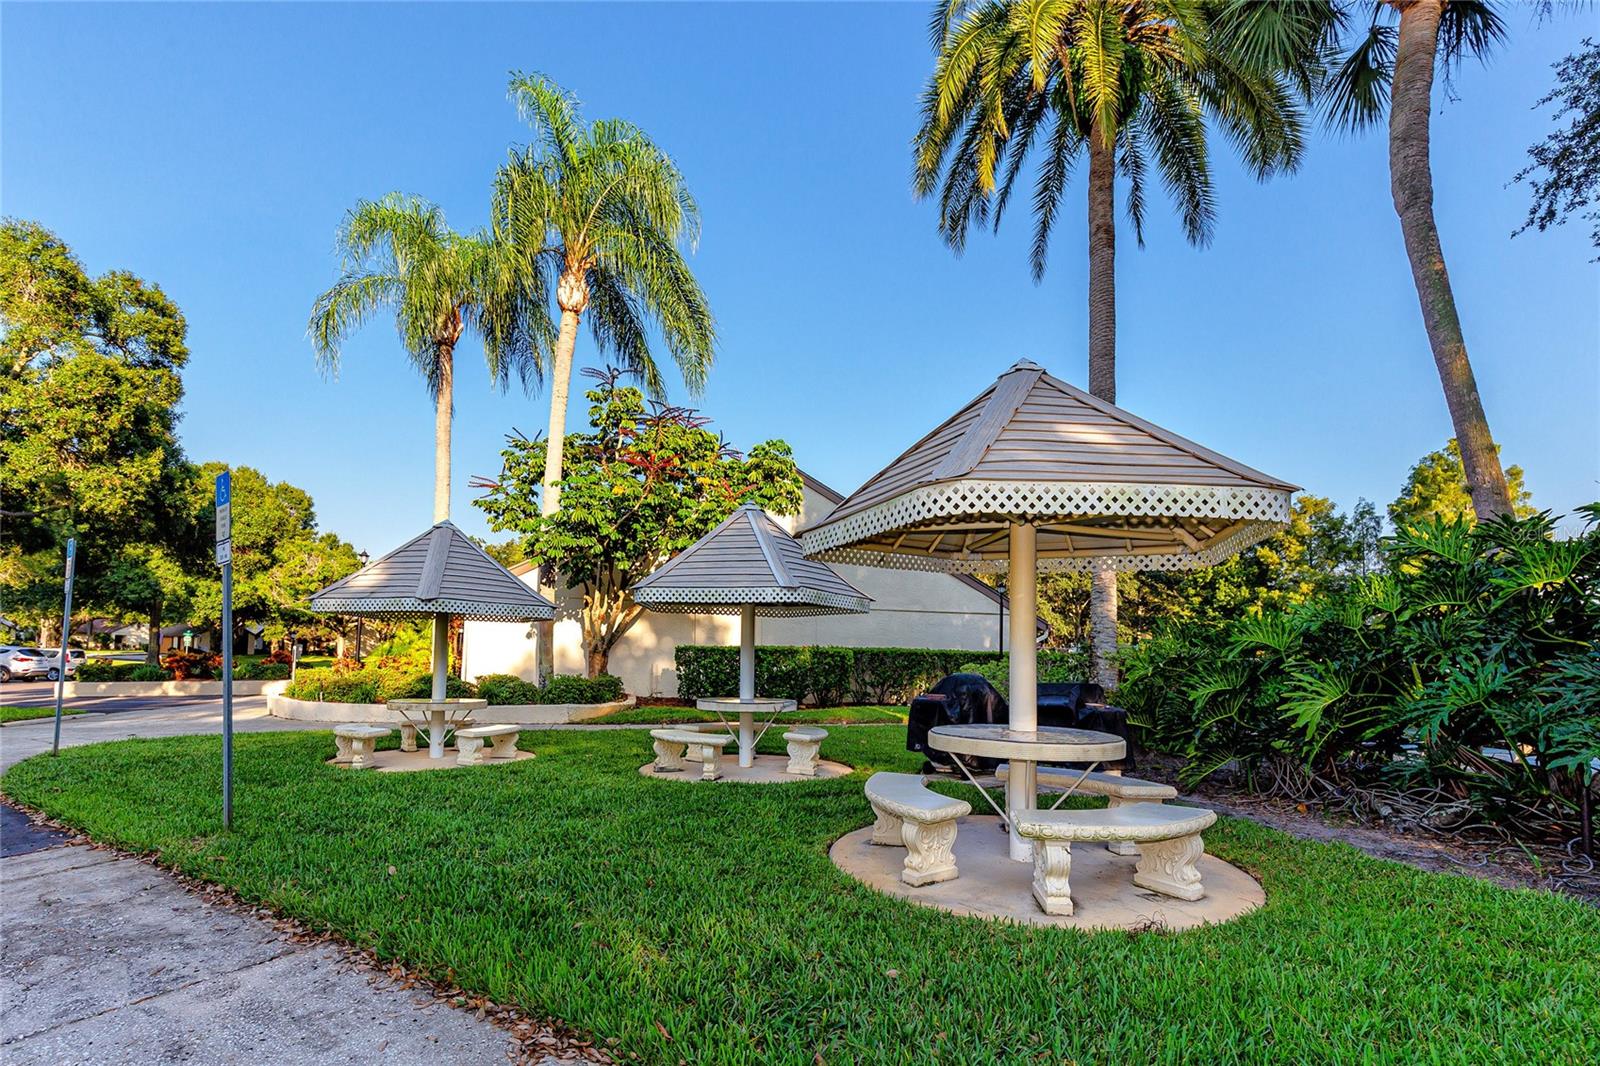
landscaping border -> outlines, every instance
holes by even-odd
[[[66,698],[186,696],[221,696],[223,684],[221,680],[172,680],[149,682],[120,681],[104,682],[67,681],[64,692]],[[271,695],[285,690],[289,681],[234,680],[232,691],[235,696]]]
[[[492,705],[473,712],[472,719],[475,724],[559,725],[586,721],[635,707],[637,700],[632,695],[621,700],[598,704]],[[396,725],[398,716],[382,703],[343,703],[327,701],[306,701],[287,697],[281,688],[268,693],[268,711],[272,716],[291,720],[325,723],[353,723],[370,722],[383,725]]]

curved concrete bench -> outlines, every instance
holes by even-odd
[[[927,788],[919,775],[879,772],[868,779],[865,788],[866,796],[877,817],[871,841],[874,845],[905,846],[907,853],[900,879],[908,885],[917,886],[954,879],[959,875],[952,852],[957,830],[956,820],[971,813],[969,803],[939,794]]]
[[[1081,771],[1055,767],[1039,766],[1037,772],[1038,785],[1069,789],[1073,792],[1106,796],[1110,807],[1114,808],[1131,803],[1175,799],[1178,791],[1169,785],[1103,772],[1090,772],[1086,775]],[[1139,847],[1130,841],[1111,841],[1106,844],[1107,850],[1120,855],[1139,855]],[[995,772],[1000,782],[1006,782],[1008,775],[1009,764],[1001,764]]]
[[[334,728],[336,747],[335,764],[344,763],[352,770],[371,769],[376,740],[387,736],[394,732],[392,728],[359,723],[340,724]]]
[[[1205,895],[1196,863],[1203,853],[1202,832],[1217,820],[1214,811],[1144,802],[1099,810],[1054,810],[1017,812],[1012,830],[1034,842],[1033,894],[1045,913],[1069,915],[1074,912],[1068,883],[1072,842],[1128,841],[1142,845],[1133,880],[1136,885],[1180,899],[1196,900]]]
[[[828,736],[827,731],[818,727],[806,726],[794,726],[783,732],[783,738],[787,743],[788,763],[785,773],[800,776],[815,776],[821,742]]]
[[[658,773],[680,772],[685,769],[683,758],[686,749],[693,750],[697,759],[701,762],[701,780],[715,780],[720,776],[719,761],[722,751],[734,738],[726,733],[717,734],[672,728],[650,730],[656,757],[655,768]]]
[[[516,756],[521,727],[513,724],[499,724],[456,729],[455,736],[458,753],[457,764],[463,766],[478,765],[484,758],[499,759],[512,759]],[[485,739],[492,743],[492,749],[487,755],[481,754]]]

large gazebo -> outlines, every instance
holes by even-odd
[[[1022,361],[849,496],[821,522],[800,532],[801,546],[814,559],[852,564],[969,573],[1007,573],[1011,611],[1010,732],[1023,735],[1017,746],[1037,729],[1036,578],[1039,570],[1170,570],[1212,565],[1276,532],[1288,521],[1294,485],[1236,462],[1051,376],[1033,362]],[[1032,761],[1017,754],[1007,784],[1007,816],[1036,805]],[[1026,844],[1012,836],[1013,858],[1027,858]]]

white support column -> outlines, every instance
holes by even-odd
[[[1036,564],[1036,528],[1029,524],[1013,523],[1009,531],[1009,553],[1008,593],[1010,609],[1009,712],[1010,729],[1029,733],[1037,729]],[[1015,820],[1015,812],[1033,809],[1038,802],[1035,763],[1012,760],[1008,777],[1006,803],[1008,814]],[[1013,832],[1009,837],[1010,858],[1017,861],[1032,861],[1032,843]]]
[[[740,663],[739,698],[743,702],[753,701],[755,697],[755,652],[756,622],[755,605],[746,603],[741,610]],[[753,765],[755,737],[754,732],[754,715],[750,713],[739,713],[738,765],[747,768]]]
[[[435,702],[443,701],[447,696],[447,676],[449,652],[448,643],[449,614],[436,614],[433,621],[432,638],[432,680],[431,699]],[[444,717],[442,712],[430,716],[430,758],[442,759],[444,755],[444,729],[442,723]]]

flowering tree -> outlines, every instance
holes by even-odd
[[[588,393],[590,431],[567,435],[561,484],[562,506],[558,512],[541,516],[539,499],[547,442],[514,434],[502,452],[503,468],[498,480],[476,479],[473,486],[488,491],[473,503],[487,513],[492,530],[517,533],[527,557],[563,576],[568,588],[582,589],[581,619],[587,672],[592,677],[607,670],[609,653],[642,612],[626,592],[631,585],[670,557],[698,540],[747,501],[780,515],[799,512],[802,485],[788,445],[781,441],[765,441],[740,454],[707,428],[708,420],[689,409],[646,402],[640,390],[617,385],[621,371],[584,371],[598,382]]]

